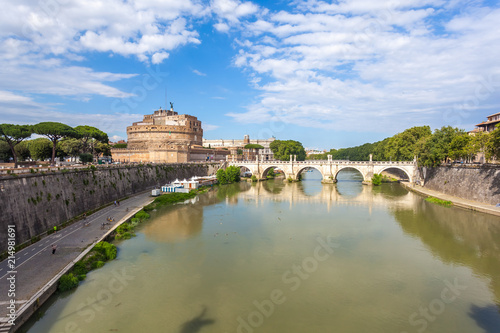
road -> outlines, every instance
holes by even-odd
[[[16,253],[15,296],[15,302],[18,307],[27,302],[68,264],[80,255],[83,250],[107,233],[114,225],[107,225],[103,230],[102,223],[107,221],[107,217],[113,217],[115,225],[119,224],[126,215],[152,201],[149,191],[120,202],[119,206],[111,205],[89,216],[85,220],[81,220],[48,236]],[[0,263],[0,333],[9,331],[6,323],[10,299],[8,295],[10,287],[8,279],[12,274],[7,273],[12,270],[7,267],[8,261],[7,259]],[[56,252],[52,255],[52,245],[56,245]]]

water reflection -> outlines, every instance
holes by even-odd
[[[283,202],[289,202],[291,208],[294,204],[303,203],[323,203],[330,209],[337,205],[359,205],[371,207],[390,204],[391,205],[400,206],[410,208],[414,206],[415,196],[409,195],[408,191],[397,184],[385,184],[377,189],[375,187],[363,185],[359,182],[346,182],[340,181],[336,184],[321,184],[320,180],[288,183],[287,180],[277,179],[263,182],[255,183],[248,187],[248,184],[241,184],[245,191],[238,195],[238,185],[234,184],[226,189],[225,192],[233,193],[230,197],[225,193],[217,195],[222,199],[226,198],[229,203],[236,203],[240,199],[254,202],[258,206],[264,204],[268,201]]]
[[[178,205],[171,207],[167,207],[157,212],[153,212],[152,215],[151,223],[146,224],[142,231],[150,239],[160,242],[174,243],[183,241],[201,232],[203,220],[203,206],[199,205],[188,204],[184,205]]]
[[[496,302],[500,304],[500,223],[496,217],[480,213],[458,209],[443,207],[422,200],[412,208],[414,209],[399,209],[391,211],[404,232],[421,240],[435,256],[439,257],[441,261],[455,265],[462,265],[473,269],[477,275],[488,278],[492,289],[496,297]]]

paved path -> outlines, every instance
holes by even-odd
[[[15,299],[18,307],[27,302],[64,268],[76,258],[89,246],[106,234],[111,229],[120,224],[122,219],[134,211],[138,210],[151,201],[150,191],[120,202],[120,206],[111,205],[87,217],[86,221],[81,220],[55,233],[48,236],[16,253],[16,276]],[[9,284],[7,280],[9,268],[7,266],[8,262],[5,260],[0,263],[0,333],[8,330],[5,324],[8,312],[7,307],[9,301],[8,294]],[[106,226],[103,230],[102,223],[107,221],[107,217],[113,217],[116,224]],[[57,246],[56,252],[52,255],[52,244]]]
[[[402,183],[405,187],[411,190],[424,195],[438,198],[442,200],[450,201],[456,206],[476,211],[478,211],[498,216],[500,216],[500,207],[479,202],[470,200],[464,199],[432,190],[426,188],[418,185],[412,186],[406,183]]]

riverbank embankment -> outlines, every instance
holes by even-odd
[[[7,228],[11,225],[15,226],[15,245],[34,243],[39,237],[56,228],[64,227],[70,224],[74,218],[90,212],[109,203],[173,181],[177,178],[182,179],[197,176],[206,176],[214,173],[219,164],[215,163],[181,163],[173,164],[120,165],[109,167],[99,167],[93,166],[83,169],[68,169],[52,170],[48,172],[36,172],[25,174],[0,176],[0,201],[2,205],[2,214],[0,214],[0,252],[7,251]]]
[[[452,202],[454,206],[460,207],[466,209],[485,213],[493,215],[500,216],[500,207],[496,207],[495,205],[491,205],[475,201],[457,197],[437,191],[426,188],[418,185],[412,185],[408,183],[402,182],[400,183],[409,190],[415,192],[424,196],[429,196],[437,198],[443,200]]]

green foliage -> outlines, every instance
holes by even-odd
[[[229,183],[238,182],[240,181],[240,168],[235,166],[230,166],[226,168],[225,173],[226,171],[227,180]]]
[[[142,221],[149,219],[150,215],[143,210],[141,210],[135,214],[135,218],[139,219],[140,222],[144,222]]]
[[[216,174],[217,179],[219,184],[228,184],[227,177],[226,173],[224,169],[219,169]]]
[[[244,149],[263,149],[265,148],[261,145],[257,144],[248,144],[244,146]]]
[[[30,155],[33,160],[42,161],[50,157],[51,156],[52,148],[51,149],[52,144],[51,144],[50,140],[49,140],[45,138],[38,138],[36,139],[27,141],[28,148],[30,153]]]
[[[73,273],[78,276],[87,274],[89,270],[87,268],[84,262],[82,261],[78,261],[73,268]]]
[[[488,159],[494,157],[497,159],[500,159],[500,124],[497,124],[495,130],[490,133],[489,136],[486,146],[486,154]]]
[[[79,279],[72,273],[69,273],[64,275],[60,277],[59,283],[58,290],[62,292],[64,292],[72,289],[77,287],[79,283]]]
[[[79,155],[80,160],[83,164],[90,163],[93,161],[93,155],[88,153],[81,153],[83,154],[79,154]]]
[[[0,137],[7,143],[11,150],[12,157],[14,158],[14,162],[17,166],[17,156],[15,151],[15,147],[22,141],[27,138],[31,136],[33,132],[32,126],[28,125],[0,124]]]
[[[127,148],[127,143],[118,143],[116,144],[115,144],[111,147],[114,148]]]
[[[283,161],[290,161],[290,155],[297,155],[297,161],[304,161],[306,157],[306,153],[304,148],[300,142],[292,140],[275,140],[270,144],[270,148],[273,152],[275,159]]]
[[[467,160],[469,156],[469,149],[472,138],[466,133],[461,133],[455,136],[454,136],[450,144],[450,148],[449,155],[450,158],[456,160],[460,159]]]
[[[105,262],[101,261],[97,260],[99,261],[94,261],[91,266],[92,269],[96,269],[100,268],[104,266]]]
[[[242,155],[243,154],[243,150],[238,148],[237,151],[237,155]]]
[[[30,158],[31,157],[29,148],[28,143],[29,145],[29,141],[23,141],[16,145],[14,149],[17,156],[18,160],[26,160]]]
[[[258,180],[256,176],[254,175],[251,176],[251,181],[253,182],[257,182]]]
[[[432,136],[423,144],[423,148],[420,153],[419,160],[419,164],[425,166],[432,167],[437,166],[446,161],[450,158],[450,152],[452,152],[452,148],[451,144],[455,137],[459,135],[463,135],[465,132],[456,128],[452,128],[451,126],[447,126],[440,129],[436,129]]]
[[[382,175],[380,174],[374,174],[372,178],[372,184],[376,186],[377,186],[381,185],[382,181]]]
[[[107,261],[115,259],[117,254],[117,249],[115,245],[104,241],[101,241],[95,245],[92,251],[94,251],[103,255],[104,255],[105,261]]]
[[[275,175],[274,169],[271,168],[268,172],[267,174],[267,178],[271,179],[275,178],[276,174]]]
[[[428,196],[425,200],[429,202],[444,206],[449,207],[453,205],[451,201],[442,200],[434,197]]]
[[[240,168],[235,166],[230,166],[225,169],[227,170],[220,169],[218,170],[216,175],[219,182],[219,184],[226,184],[230,183],[239,182],[240,180]]]
[[[33,126],[33,132],[37,134],[47,136],[52,143],[52,153],[51,164],[55,164],[56,149],[57,143],[61,138],[68,137],[77,138],[81,135],[71,127],[67,125],[61,123],[55,122],[41,122]]]
[[[9,145],[8,144],[1,136],[0,139],[0,161],[3,161],[8,162],[13,156],[12,152]]]
[[[65,156],[69,156],[74,157],[78,156],[82,151],[82,145],[81,141],[75,138],[64,138],[58,142],[58,148],[63,152]]]

